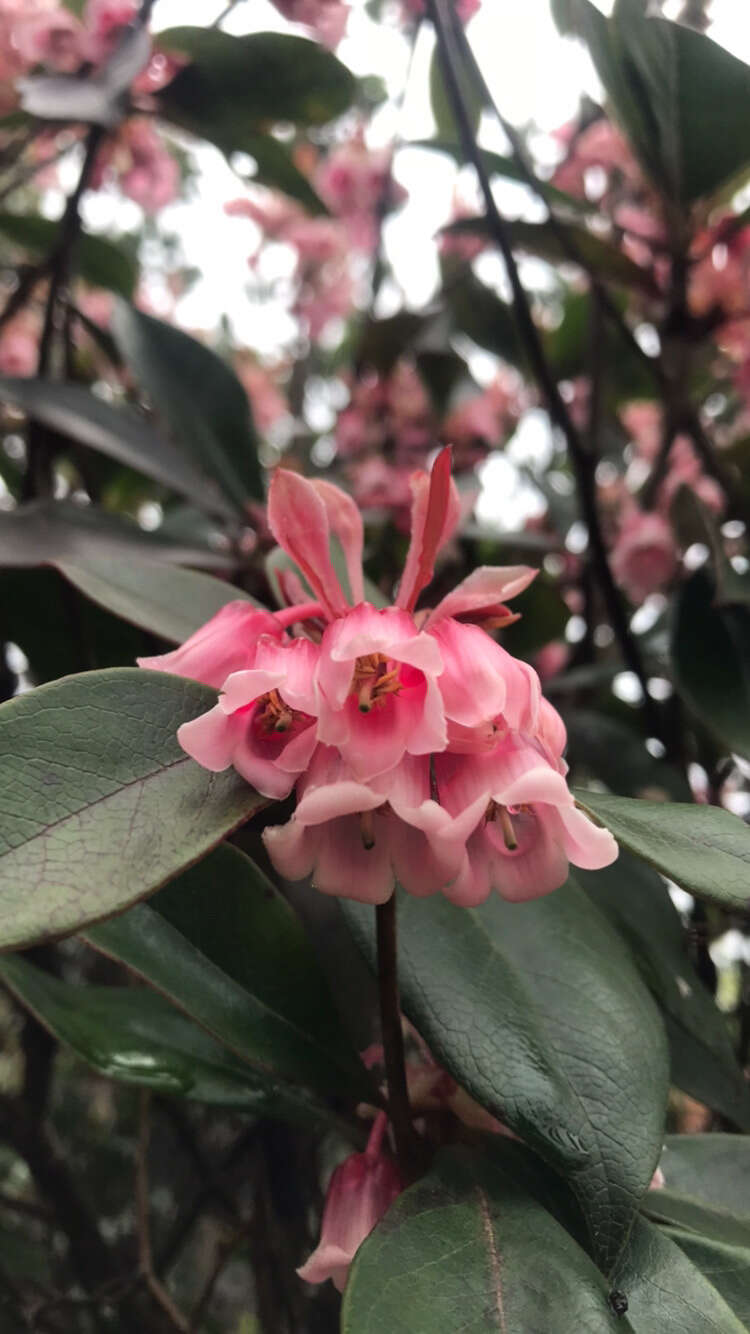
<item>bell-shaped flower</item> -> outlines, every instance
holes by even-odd
[[[440,804],[457,819],[466,810],[481,812],[466,845],[465,857],[459,875],[444,891],[452,901],[463,906],[474,906],[486,900],[492,888],[507,900],[518,901],[539,897],[560,887],[566,880],[570,862],[585,869],[599,869],[617,858],[617,845],[610,832],[593,824],[576,806],[562,773],[551,764],[539,746],[517,734],[508,733],[491,752],[467,756],[447,753],[434,758],[435,779]]]
[[[223,691],[216,706],[178,729],[178,740],[185,752],[208,770],[218,772],[232,766],[264,796],[279,800],[289,794],[299,774],[307,768],[316,744],[312,680],[319,650],[317,645],[306,639],[291,640],[285,643],[264,637],[257,645],[253,667],[232,673],[225,681]]]
[[[220,689],[229,674],[252,665],[259,637],[271,635],[280,639],[283,633],[283,622],[275,615],[248,602],[239,600],[228,603],[179,647],[162,655],[137,658],[139,667],[180,675]]]
[[[444,666],[436,639],[418,632],[412,616],[398,608],[378,609],[363,603],[328,626],[323,636],[317,673],[318,699],[318,739],[327,745],[335,745],[359,779],[366,780],[393,768],[405,754],[424,755],[444,749],[446,742],[445,717],[437,680]]]
[[[403,1188],[396,1164],[383,1148],[382,1143],[387,1123],[385,1113],[380,1113],[376,1119],[365,1152],[351,1155],[335,1169],[327,1190],[319,1244],[304,1265],[296,1271],[307,1282],[320,1283],[330,1278],[339,1292],[343,1292],[347,1279],[349,1266],[360,1246],[371,1233]]]
[[[288,880],[300,880],[312,875],[314,886],[322,892],[374,904],[385,902],[391,896],[396,879],[413,896],[427,896],[450,884],[462,866],[466,839],[481,815],[483,800],[460,811],[456,819],[430,797],[430,769],[428,757],[406,757],[397,768],[367,784],[359,781],[334,748],[320,746],[298,787],[298,802],[294,815],[286,825],[266,828],[263,835],[267,851],[278,872]]]

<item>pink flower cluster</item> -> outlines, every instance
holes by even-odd
[[[566,880],[569,860],[588,869],[607,865],[618,852],[610,832],[594,826],[576,807],[565,780],[565,730],[559,715],[542,696],[537,673],[499,646],[487,631],[514,619],[504,603],[529,585],[535,572],[526,566],[478,568],[432,610],[415,612],[419,595],[431,580],[436,554],[455,529],[460,510],[446,449],[429,473],[414,474],[411,541],[395,605],[379,609],[366,600],[361,565],[363,520],[352,499],[329,483],[277,469],[270,488],[268,518],[272,533],[304,577],[315,599],[272,614],[241,603],[230,604],[178,650],[139,665],[184,674],[222,689],[213,709],[181,727],[177,736],[186,752],[212,772],[232,766],[270,800],[296,793],[296,810],[287,824],[266,829],[263,839],[279,874],[294,881],[309,876],[320,891],[373,903],[387,901],[396,881],[417,897],[441,891],[464,907],[481,903],[493,888],[510,900],[528,899],[552,891]],[[331,563],[330,542],[335,538],[344,555],[350,602]]]
[[[333,49],[337,47],[345,33],[350,7],[341,0],[273,0],[276,9],[288,20],[306,27],[323,44]]]

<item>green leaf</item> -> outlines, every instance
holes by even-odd
[[[326,1092],[372,1098],[369,1079],[345,1036],[324,983],[296,917],[249,859],[236,849],[224,847],[173,883],[154,909],[142,904],[125,915],[90,929],[85,936],[94,947],[126,964],[259,1073]]]
[[[621,850],[616,863],[596,872],[577,871],[577,880],[628,942],[636,964],[665,1018],[670,1048],[672,1083],[719,1112],[744,1129],[750,1130],[750,1091],[735,1057],[725,1018],[719,1013],[713,998],[696,974],[688,954],[686,934],[663,881],[653,870]],[[700,1140],[724,1139],[741,1145],[746,1142],[733,1136],[696,1136]],[[677,1150],[685,1137],[671,1137]],[[750,1199],[750,1176],[746,1187]],[[667,1152],[661,1166],[670,1159]]]
[[[567,223],[533,222],[517,219],[506,223],[506,229],[512,246],[544,259],[555,265],[562,263],[575,263],[608,281],[653,292],[653,280],[649,271],[631,260],[613,244],[589,231],[585,227]],[[440,230],[443,235],[478,235],[494,241],[494,233],[490,220],[484,216],[457,219]]]
[[[439,46],[435,45],[432,55],[429,78],[430,104],[438,136],[448,139],[455,138],[456,130],[456,123],[449,94],[446,86]],[[480,122],[484,99],[479,85],[463,67],[456,70],[462,96],[472,129],[476,133]]]
[[[157,566],[161,561],[223,569],[232,563],[229,557],[196,544],[179,543],[163,536],[160,531],[147,532],[126,517],[68,501],[36,501],[0,513],[0,568],[31,568],[46,564],[107,570],[118,568],[121,582],[128,583],[128,570],[137,571],[139,562]]]
[[[122,355],[140,387],[147,392],[170,435],[190,452],[194,463],[214,479],[237,505],[242,507],[250,496],[262,501],[264,492],[257,452],[258,443],[246,393],[231,368],[207,347],[178,328],[146,315],[124,302],[117,302],[112,319],[112,333]]]
[[[666,1137],[661,1165],[669,1189],[684,1195],[697,1197],[709,1204],[747,1217],[750,1223],[750,1138],[722,1133],[689,1135],[670,1135]]]
[[[627,1325],[637,1334],[748,1334],[718,1291],[712,1286],[675,1243],[658,1228],[641,1217],[636,1222],[620,1267],[613,1280],[614,1286],[627,1297]]]
[[[45,426],[77,444],[92,448],[150,477],[168,488],[192,499],[201,509],[226,518],[236,518],[236,509],[222,495],[211,476],[200,470],[176,447],[156,434],[146,421],[126,407],[114,408],[80,385],[38,379],[2,378],[0,382],[0,397]]]
[[[534,902],[511,904],[494,895],[477,910],[459,909],[438,894],[425,900],[399,896],[400,984],[403,1009],[424,1037],[440,1064],[486,1108],[500,1118],[570,1182],[588,1222],[594,1248],[603,1266],[610,1267],[624,1243],[638,1200],[650,1181],[661,1147],[667,1088],[666,1045],[658,1014],[621,940],[576,884]],[[372,959],[371,914],[355,903],[344,904],[345,915]]]
[[[326,1111],[311,1100],[282,1093],[278,1086],[259,1078],[157,993],[146,988],[72,985],[47,974],[18,955],[0,958],[0,977],[21,1001],[54,1036],[100,1073],[118,1081],[258,1115],[286,1115],[294,1119],[321,1119]]]
[[[269,122],[290,122],[302,126],[319,126],[342,114],[352,103],[356,85],[352,73],[329,51],[315,43],[299,37],[267,32],[236,36],[213,28],[177,27],[158,34],[160,48],[189,57],[190,61],[157,96],[161,114],[181,127],[215,143],[225,151],[245,150],[248,135],[254,138],[265,132]]]
[[[201,856],[261,806],[264,801],[232,771],[218,775],[208,773],[185,755],[176,739],[177,726],[207,710],[215,702],[216,692],[178,677],[132,669],[115,669],[69,677],[0,705],[0,903],[2,907],[1,948],[15,948],[75,931],[131,905]]]
[[[746,1212],[741,1216],[724,1209],[713,1208],[690,1196],[677,1193],[666,1187],[649,1191],[642,1204],[642,1211],[654,1220],[682,1228],[726,1244],[746,1247],[750,1246],[750,1215]]]
[[[521,600],[515,609],[521,613],[521,619],[504,631],[503,646],[515,656],[530,658],[547,643],[563,636],[570,616],[569,610],[562,598],[557,584],[543,572],[540,573],[522,596]]]
[[[677,1245],[721,1295],[730,1308],[746,1327],[750,1326],[750,1249],[727,1245],[679,1228],[666,1227],[661,1230]]]
[[[176,644],[184,641],[229,602],[240,600],[257,605],[244,590],[210,576],[149,561],[129,559],[127,563],[115,557],[88,558],[82,563],[56,560],[57,568],[87,597],[124,619]],[[3,526],[0,521],[0,541]]]
[[[138,265],[136,259],[123,248],[107,238],[80,232],[73,253],[73,264],[80,276],[91,285],[107,289],[127,298],[132,297],[138,277]],[[59,238],[60,223],[39,216],[0,212],[0,235],[30,253],[46,257],[52,252]]]
[[[481,281],[467,268],[462,271],[454,270],[454,264],[443,261],[443,297],[457,330],[471,338],[475,343],[514,365],[524,365],[511,307]]]
[[[667,761],[653,758],[646,748],[643,736],[624,723],[600,711],[577,709],[563,711],[569,740],[566,758],[577,778],[585,777],[599,779],[618,795],[633,796],[645,792],[658,797],[660,790],[667,797],[677,800],[690,800],[691,792],[685,776]]]
[[[606,1334],[622,1328],[608,1306],[605,1282],[583,1250],[504,1167],[503,1153],[489,1150],[485,1156],[462,1148],[441,1151],[429,1174],[400,1196],[358,1252],[346,1287],[341,1320],[342,1334],[424,1334],[490,1331],[551,1334]]]
[[[577,790],[573,793],[582,808],[608,827],[621,845],[691,893],[724,907],[744,907],[750,896],[750,828],[736,816],[716,807],[693,804],[652,802],[618,797],[589,790]]]
[[[237,121],[232,121],[219,132],[218,128],[211,134],[205,127],[200,130],[202,137],[210,139],[231,159],[234,151],[241,151],[254,159],[255,169],[249,178],[253,184],[261,184],[281,191],[299,203],[312,215],[327,216],[329,211],[306,177],[295,164],[290,147],[270,134],[255,134],[244,132]]]
[[[528,186],[527,177],[525,173],[513,158],[487,149],[479,148],[482,163],[489,175],[496,175]],[[554,205],[578,213],[594,211],[590,203],[557,188],[545,180],[537,179],[533,187],[528,187],[541,195],[549,205]],[[459,164],[463,164],[464,158],[462,146],[450,135],[429,139],[411,140],[403,146],[411,148],[420,148],[443,153],[450,156]]]
[[[729,750],[750,758],[750,608],[736,605],[718,606],[715,602],[715,586],[708,571],[700,569],[679,588],[674,601],[671,653],[676,685],[688,706],[716,738]]]

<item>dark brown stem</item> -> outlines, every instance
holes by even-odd
[[[411,1180],[414,1174],[417,1140],[413,1125],[406,1075],[404,1046],[399,997],[397,965],[397,901],[394,893],[385,903],[376,906],[377,958],[381,1029],[388,1089],[388,1110],[393,1129],[399,1166],[406,1182]]]
[[[530,369],[543,395],[552,423],[564,435],[588,534],[590,552],[612,627],[626,664],[639,681],[646,724],[651,735],[660,737],[660,723],[656,707],[648,692],[647,677],[638,646],[630,630],[627,613],[611,572],[596,503],[595,464],[570,416],[546,357],[539,333],[534,322],[528,297],[521,281],[506,225],[498,210],[467,111],[457,73],[457,55],[449,0],[427,0],[427,9],[435,29],[447,90],[465,157],[474,166],[483,196],[488,223],[503,258],[511,287],[517,326]]]
[[[140,1096],[139,1134],[136,1161],[135,1195],[136,1201],[136,1220],[139,1262],[140,1268],[151,1296],[164,1313],[172,1328],[183,1334],[189,1334],[190,1326],[188,1320],[177,1307],[167,1290],[157,1277],[154,1269],[151,1244],[149,1194],[148,1158],[150,1138],[150,1093],[144,1089]]]

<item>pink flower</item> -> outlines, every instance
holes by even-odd
[[[21,57],[30,66],[41,64],[62,73],[74,73],[85,59],[85,35],[80,23],[70,12],[64,9],[55,9],[48,12],[43,11],[20,16],[13,29],[14,42]]]
[[[272,375],[266,368],[247,357],[240,357],[235,364],[235,369],[250,401],[254,420],[260,432],[266,432],[278,422],[289,415],[289,408],[286,399],[276,384]]]
[[[403,201],[407,196],[406,191],[392,181],[391,174],[391,149],[369,150],[360,134],[347,143],[333,150],[324,160],[316,173],[315,184],[321,196],[332,212],[345,222],[351,244],[368,253],[373,249],[377,239],[377,215],[382,209]]]
[[[634,506],[625,516],[612,551],[611,567],[615,578],[633,602],[639,603],[651,593],[662,590],[675,575],[678,563],[677,550],[669,522],[658,512],[642,512]]]
[[[462,24],[466,24],[478,11],[481,6],[481,0],[454,0],[456,14]],[[421,18],[426,14],[425,0],[402,0],[402,5],[405,13],[408,17]]]
[[[595,826],[575,805],[563,775],[532,741],[510,732],[488,754],[467,756],[446,754],[435,757],[435,776],[441,805],[456,818],[465,810],[481,811],[467,845],[462,869],[453,884],[445,890],[446,897],[463,906],[474,906],[484,901],[493,888],[505,899],[519,901],[540,897],[560,887],[567,879],[569,862],[586,869],[597,869],[610,863],[617,857],[617,846],[610,832]]]
[[[148,214],[156,213],[176,198],[179,189],[180,177],[179,164],[166,148],[163,140],[149,121],[141,118],[130,118],[120,129],[115,137],[107,142],[97,161],[95,183],[98,187],[108,175],[112,175],[117,181],[123,193],[135,201]]]
[[[122,31],[137,18],[138,6],[135,0],[88,0],[84,12],[84,19],[88,36],[88,58],[95,64],[101,64],[111,55],[122,35]]]
[[[663,428],[663,416],[661,406],[655,402],[645,400],[629,402],[620,412],[620,418],[639,455],[648,462],[653,462],[659,450]]]
[[[365,1153],[351,1155],[334,1171],[328,1188],[318,1246],[302,1267],[296,1271],[303,1280],[313,1283],[320,1283],[330,1278],[341,1293],[344,1289],[350,1264],[360,1246],[373,1230],[403,1188],[396,1165],[382,1147],[386,1124],[385,1112],[376,1117]]]
[[[0,334],[0,371],[3,375],[27,377],[35,374],[37,368],[39,335],[35,319],[21,316],[7,324]]]
[[[333,49],[337,47],[345,33],[349,12],[349,5],[343,3],[339,0],[272,0],[276,8],[287,20],[306,26],[325,45]]]
[[[283,626],[279,618],[244,601],[235,601],[227,604],[177,649],[155,657],[142,657],[137,660],[140,667],[167,672],[193,679],[219,689],[230,674],[250,667],[254,661],[258,642],[261,636],[282,637]]]

